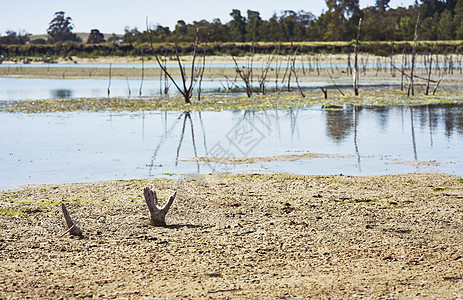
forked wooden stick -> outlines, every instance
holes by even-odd
[[[61,206],[63,214],[64,217],[68,228],[61,236],[61,237],[68,233],[69,233],[72,235],[80,237],[83,237],[81,229],[75,225],[70,216],[63,202],[61,205]]]
[[[166,225],[165,221],[165,217],[173,202],[175,198],[177,192],[170,196],[168,201],[164,207],[158,206],[158,201],[157,197],[156,192],[152,190],[148,187],[144,187],[144,197],[150,213],[150,221],[153,226],[164,226]]]

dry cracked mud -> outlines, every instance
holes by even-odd
[[[246,175],[215,174],[174,179],[152,179],[91,183],[35,185],[0,192],[0,298],[217,298],[221,299],[234,298],[351,298],[388,299],[418,298],[463,299],[463,178],[437,173],[425,173],[366,177],[344,176],[303,176],[283,174],[263,175],[250,174]],[[162,203],[177,189],[178,195],[166,219],[167,227],[150,226],[142,189],[146,186],[156,189]],[[67,235],[60,237],[66,229],[59,205],[66,202],[69,213],[83,231],[84,239]]]

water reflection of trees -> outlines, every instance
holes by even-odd
[[[463,134],[463,104],[432,104],[426,105],[414,106],[413,110],[416,118],[418,119],[421,129],[428,129],[431,135],[435,132],[440,125],[444,125],[444,130],[447,137],[451,137],[453,133]]]
[[[342,107],[328,108],[324,110],[324,113],[326,125],[326,130],[327,136],[331,138],[334,142],[341,142],[352,132],[353,124],[353,113],[352,106],[346,106]]]
[[[72,90],[68,89],[56,89],[51,91],[52,97],[52,98],[59,99],[64,99],[71,98],[72,96]]]
[[[434,134],[439,127],[443,127],[446,136],[451,137],[454,133],[463,134],[463,104],[431,104],[429,105],[420,105],[407,107],[405,106],[398,107],[382,106],[357,106],[354,112],[353,106],[347,105],[342,107],[326,108],[323,113],[326,124],[326,134],[335,142],[339,143],[346,139],[352,132],[355,126],[361,125],[363,119],[359,117],[363,109],[372,113],[377,122],[379,128],[385,131],[390,127],[389,123],[392,116],[397,110],[401,110],[403,114],[407,110],[412,110],[410,116],[402,115],[402,124],[411,117],[417,122],[413,126],[415,131],[418,124],[422,131],[429,131],[431,142]]]
[[[325,135],[334,143],[340,143],[350,138],[358,159],[358,167],[360,168],[361,154],[366,155],[362,151],[376,133],[372,129],[377,128],[381,131],[392,132],[401,126],[409,138],[409,146],[414,158],[418,159],[423,135],[429,134],[429,140],[432,148],[436,136],[443,133],[449,137],[455,134],[463,135],[463,104],[461,105],[431,105],[409,106],[356,106],[348,105],[323,110],[321,116],[326,125]],[[210,123],[202,118],[201,112],[182,112],[175,116],[170,115],[174,120],[168,124],[166,112],[164,123],[164,132],[154,150],[151,161],[149,173],[151,175],[157,167],[158,153],[167,140],[174,143],[166,150],[172,152],[172,162],[178,167],[187,147],[188,151],[192,151],[191,156],[215,156],[215,146],[221,142],[225,150],[240,157],[239,151],[234,148],[234,143],[227,139],[227,134],[244,121],[251,129],[255,130],[253,138],[260,139],[274,138],[276,143],[281,142],[282,134],[290,133],[291,142],[299,137],[299,120],[303,115],[299,109],[291,109],[286,111],[270,110],[266,111],[240,110],[233,111],[231,118],[237,122],[231,124],[227,121],[220,124]],[[208,146],[205,126],[216,126],[211,142]],[[196,166],[197,172],[207,167],[197,161]],[[273,149],[260,151],[265,154]],[[389,143],[400,142],[393,139]]]
[[[183,124],[181,129],[181,133],[179,137],[179,142],[176,151],[175,164],[176,168],[178,165],[180,153],[185,135],[187,124],[189,124],[191,135],[193,149],[195,158],[199,157],[198,155],[195,138],[195,134],[193,122],[191,116],[191,112],[185,111],[178,116],[175,121],[168,130],[165,131],[160,140],[153,153],[150,164],[148,164],[149,168],[149,176],[153,175],[153,170],[156,166],[155,162],[156,162],[158,154],[162,146],[172,135],[179,122],[183,119]],[[201,116],[201,112],[199,112],[199,117],[203,132],[204,146],[207,152],[206,137],[202,120]],[[167,130],[167,112],[165,113],[165,124]],[[197,162],[197,171],[199,174],[200,170],[199,162]]]

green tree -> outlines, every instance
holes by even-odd
[[[105,42],[104,35],[97,29],[92,29],[88,38],[87,41],[88,44],[92,44],[103,43]]]
[[[113,43],[119,41],[121,38],[114,33],[112,33],[110,37],[107,40],[107,42]]]
[[[11,44],[22,45],[27,43],[30,39],[30,34],[24,31],[18,32],[17,32],[9,30],[5,32],[7,34],[4,36],[0,36],[0,44]]]
[[[341,14],[345,17],[349,18],[360,11],[359,2],[359,0],[326,0],[326,4],[328,8],[329,11],[334,12]]]
[[[186,35],[188,31],[188,27],[184,20],[178,20],[174,30],[173,33],[177,38],[179,38]]]
[[[261,37],[260,31],[262,23],[262,20],[260,16],[260,13],[256,11],[248,10],[247,13],[247,21],[245,29],[246,33],[245,35],[246,39],[247,40],[245,41],[256,42],[260,41]]]
[[[387,11],[379,10],[373,7],[369,7],[363,10],[363,19],[361,29],[362,39],[366,40],[377,41],[387,41],[395,39],[395,24],[393,21],[394,19],[389,15]]]
[[[278,16],[276,14],[272,14],[274,15],[267,21],[263,21],[263,23],[261,27],[262,39],[266,41],[275,42],[281,42],[283,39],[281,24],[280,24]]]
[[[142,34],[136,27],[132,29],[131,29],[128,27],[124,28],[125,32],[123,36],[123,41],[126,43],[136,43],[141,35]],[[145,42],[149,41],[146,38],[146,41],[144,39],[143,42]]]
[[[293,41],[296,33],[296,14],[294,11],[290,10],[284,10],[280,18],[281,28],[283,31],[283,35],[284,41]]]
[[[59,11],[54,14],[54,17],[50,23],[47,32],[49,36],[49,42],[55,43],[61,41],[75,41],[80,42],[82,41],[76,34],[72,33],[73,28],[72,19],[65,16],[65,12]]]
[[[451,12],[448,10],[446,10],[441,14],[437,29],[438,35],[438,39],[441,40],[450,40],[454,38],[454,24]]]
[[[456,39],[463,40],[463,0],[458,0],[455,9],[454,23]]]
[[[422,17],[422,19],[425,19],[429,17],[433,17],[436,12],[439,16],[445,9],[445,5],[444,1],[436,0],[421,0],[421,5],[419,5],[421,11]]]
[[[438,38],[437,26],[438,24],[437,20],[439,19],[438,14],[439,13],[435,13],[434,17],[428,17],[421,21],[421,23],[419,31],[419,35],[420,39],[427,40],[437,40]]]
[[[358,21],[360,15],[359,0],[326,0],[326,4],[328,8],[325,18],[329,19],[328,20],[328,27],[325,34],[325,40],[351,40],[355,35],[357,29]]]
[[[221,19],[217,18],[210,23],[207,29],[206,29],[209,36],[208,39],[211,42],[225,42],[229,41],[229,39],[228,28],[222,24]]]
[[[386,11],[388,7],[389,9],[389,4],[390,0],[376,0],[376,5],[375,5],[378,10],[385,11]]]
[[[400,18],[399,24],[400,38],[398,38],[402,40],[406,40],[410,41],[414,39],[414,34],[415,26],[416,22],[415,19],[409,16],[405,16]]]
[[[246,28],[246,22],[245,18],[241,16],[241,11],[234,8],[230,14],[232,18],[232,19],[228,24],[231,37],[232,40],[236,42],[244,42],[245,40]]]

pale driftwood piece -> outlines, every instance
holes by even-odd
[[[149,187],[144,187],[144,197],[150,213],[150,221],[153,226],[164,226],[166,225],[165,221],[165,217],[173,202],[175,198],[177,192],[170,196],[168,201],[164,207],[158,206],[158,201],[157,196],[155,191],[150,189]]]
[[[68,228],[67,231],[62,234],[61,237],[68,233],[75,236],[82,237],[82,232],[80,228],[76,226],[70,217],[70,216],[63,202],[61,205],[61,206],[64,218],[65,218],[66,224]]]

